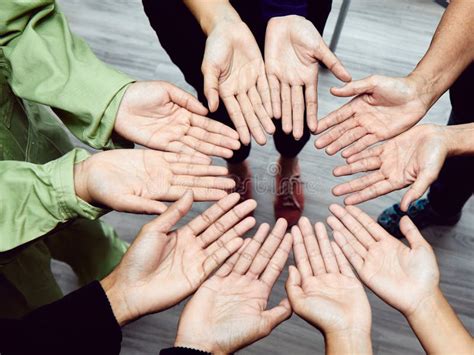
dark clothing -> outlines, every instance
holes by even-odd
[[[161,44],[175,64],[181,69],[187,82],[197,90],[199,100],[205,102],[205,97],[203,91],[203,76],[201,72],[201,66],[204,53],[206,38],[196,20],[181,0],[143,0],[144,8],[151,25],[157,34]],[[320,0],[316,1],[300,0],[260,0],[260,5],[252,0],[233,0],[231,3],[252,32],[263,54],[265,33],[267,21],[270,17],[291,14],[306,14],[306,18],[312,22],[321,34],[332,6],[332,0]],[[296,157],[310,138],[310,131],[305,124],[302,139],[297,141],[290,135],[284,133],[281,126],[281,120],[275,120],[276,130],[274,134],[274,140],[277,151],[283,156],[289,158]],[[218,110],[209,116],[229,126],[234,127],[222,102],[220,102]],[[238,163],[244,161],[250,153],[250,146],[242,146],[228,161],[232,163]]]
[[[95,281],[55,302],[37,309],[22,319],[0,319],[0,355],[62,355],[66,354],[71,355],[97,354],[104,355],[119,354],[121,346],[122,336],[121,330],[115,318],[107,297],[99,282]]]
[[[210,353],[198,350],[188,348],[175,347],[161,350],[160,355],[197,355],[210,354]]]
[[[428,197],[433,209],[440,214],[446,216],[452,216],[460,213],[464,205],[472,195],[474,191],[474,156],[458,156],[451,157],[446,160],[437,180],[432,185]],[[474,122],[474,107],[473,103],[474,87],[474,64],[471,64],[456,81],[450,89],[450,97],[452,108],[452,112],[447,125],[454,125],[465,124]]]

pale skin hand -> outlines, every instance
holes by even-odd
[[[210,112],[214,112],[218,106],[220,97],[225,105],[231,119],[234,124],[243,144],[249,144],[252,135],[257,143],[262,145],[266,143],[266,133],[273,134],[276,129],[270,117],[273,116],[269,89],[263,59],[255,39],[245,23],[240,20],[234,21],[223,17],[213,28],[207,39],[202,66],[202,70],[204,77],[204,92],[209,103]]]
[[[334,231],[335,240],[358,274],[361,280],[386,302],[407,316],[412,314],[423,301],[431,296],[438,287],[439,283],[439,273],[434,253],[430,245],[421,235],[411,220],[407,216],[403,217],[400,223],[400,229],[409,242],[409,247],[389,234],[369,216],[356,207],[350,206],[344,208],[338,205],[331,205],[330,210],[335,217],[328,217],[328,223]]]
[[[372,76],[365,79],[351,82],[340,88],[331,88],[333,95],[345,97],[357,95],[351,101],[319,121],[317,133],[323,133],[315,142],[317,149],[326,148],[327,153],[332,155],[345,148],[342,152],[342,157],[347,158],[378,142],[391,138],[404,132],[421,120],[430,107],[431,103],[424,95],[421,88],[423,84],[420,79],[415,76],[409,76],[405,78],[394,78],[379,76]]]
[[[330,242],[324,224],[318,222],[313,229],[308,219],[303,216],[297,226],[292,227],[293,245],[296,267],[290,265],[289,276],[286,287],[290,302],[294,312],[324,333],[327,344],[327,354],[342,352],[342,348],[360,353],[371,353],[370,331],[371,327],[371,309],[365,292],[362,285],[353,272],[347,260],[339,248],[334,242]]]
[[[239,194],[232,194],[222,199],[186,225],[176,230],[171,229],[192,208],[193,196],[189,190],[183,197],[170,207],[161,216],[144,226],[116,269],[101,282],[112,306],[113,311],[120,325],[147,314],[161,311],[175,305],[196,290],[206,278],[220,266],[225,260],[242,246],[243,242],[241,237],[255,225],[254,217],[246,217],[256,206],[255,200],[248,200],[238,205]]]
[[[334,168],[334,176],[350,175],[362,172],[372,172],[366,175],[333,187],[333,193],[337,196],[351,194],[345,198],[345,204],[355,204],[363,202],[405,187],[411,185],[410,189],[404,195],[401,202],[401,209],[406,212],[411,203],[422,196],[437,177],[449,152],[449,145],[446,139],[444,127],[432,125],[422,125],[413,128],[383,144],[353,155],[347,159],[347,165]]]
[[[97,153],[74,166],[74,183],[76,195],[85,201],[94,204],[102,205],[118,211],[135,213],[158,214],[162,213],[168,207],[161,201],[176,201],[189,189],[193,190],[195,201],[211,201],[220,199],[227,195],[226,190],[231,189],[235,184],[232,179],[221,177],[227,174],[227,168],[208,165],[208,159],[177,154],[135,149],[137,150],[115,150]]]
[[[288,135],[292,132],[295,139],[299,139],[303,136],[304,118],[304,112],[306,106],[306,122],[311,131],[315,132],[317,128],[317,101],[318,63],[322,62],[330,69],[337,78],[344,81],[350,81],[351,77],[338,59],[329,49],[312,23],[301,16],[291,15],[292,16],[276,17],[271,19],[267,24],[265,43],[265,66],[270,88],[274,118],[282,118],[282,128]]]
[[[285,234],[287,224],[285,220],[279,219],[269,235],[270,227],[266,224],[261,225],[254,237],[246,242],[243,247],[220,268],[217,273],[203,284],[186,306],[180,318],[175,346],[188,347],[218,354],[224,354],[232,353],[268,335],[271,330],[291,315],[291,308],[287,299],[282,300],[279,305],[270,309],[266,309],[271,290],[284,267],[291,249],[292,239],[290,234]]]
[[[187,154],[206,158],[210,160],[207,156],[216,156],[228,158],[232,156],[234,150],[238,149],[240,145],[237,132],[229,127],[206,117],[207,110],[195,97],[171,84],[160,81],[142,81],[131,84],[126,90],[118,111],[114,129],[117,134],[135,143],[154,149],[163,151]]]

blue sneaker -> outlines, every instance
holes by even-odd
[[[460,211],[458,214],[451,216],[443,216],[433,210],[428,199],[427,198],[417,199],[414,203],[412,203],[407,212],[403,212],[400,208],[400,204],[396,204],[388,208],[381,213],[378,218],[377,221],[385,230],[395,237],[399,239],[404,237],[399,228],[400,219],[407,214],[417,227],[420,230],[428,226],[437,225],[451,226],[456,224],[460,219],[462,214]]]

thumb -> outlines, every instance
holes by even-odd
[[[424,246],[429,243],[425,240],[416,226],[409,217],[405,216],[400,220],[400,229],[402,233],[408,241],[411,249],[413,249],[420,246]]]
[[[292,312],[291,306],[289,301],[286,297],[278,305],[271,309],[267,310],[262,313],[262,316],[267,326],[266,331],[269,334],[271,330],[291,316]]]
[[[118,211],[141,214],[149,214],[154,215],[164,213],[167,209],[167,205],[162,202],[149,199],[140,196],[132,195],[127,195],[116,200],[115,205],[111,207]]]
[[[323,63],[324,63],[327,68],[341,81],[348,82],[352,80],[352,78],[350,74],[345,68],[341,62],[336,56],[330,49],[322,39],[321,44],[318,53],[314,56]]]
[[[428,188],[437,177],[431,175],[427,173],[422,172],[402,198],[401,202],[400,207],[403,212],[406,212],[412,202],[420,198],[425,193]]]
[[[289,267],[289,273],[287,281],[285,286],[287,294],[291,302],[293,303],[298,299],[303,296],[303,291],[301,287],[301,276],[298,270],[295,266],[291,265]]]
[[[208,113],[206,108],[201,102],[191,94],[179,88],[174,85],[167,83],[167,89],[171,100],[178,105],[194,113],[202,115],[206,115]]]
[[[204,84],[204,93],[208,102],[209,110],[214,113],[217,109],[219,104],[218,77],[218,73],[216,69],[205,66],[203,66]]]
[[[350,82],[339,88],[335,87],[331,88],[331,93],[336,96],[342,97],[346,97],[358,95],[370,92],[375,86],[373,76],[363,79]]]
[[[193,200],[193,193],[191,190],[187,190],[180,199],[167,208],[167,210],[160,216],[154,220],[147,224],[148,228],[152,229],[158,232],[167,233],[171,230],[174,225],[184,216],[188,213],[192,206]]]

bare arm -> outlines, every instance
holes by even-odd
[[[468,124],[459,125],[453,126],[448,126],[444,128],[445,134],[445,139],[447,143],[448,149],[448,156],[465,155],[474,155],[474,123],[470,123]]]
[[[232,22],[237,22],[241,21],[240,17],[236,10],[232,6],[228,0],[211,0],[207,1],[197,0],[183,0],[183,2],[194,16],[200,25],[204,33],[208,36],[219,20],[224,20]]]

